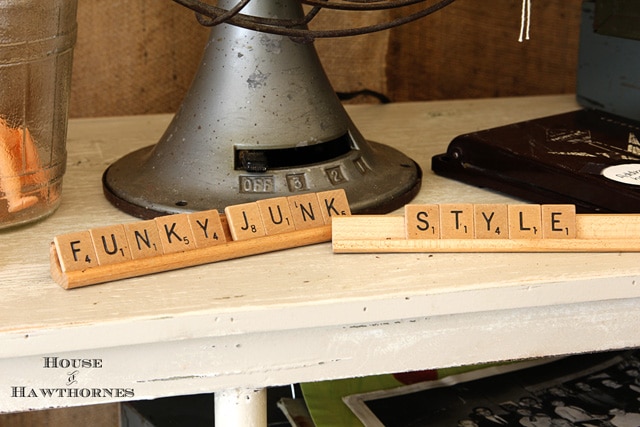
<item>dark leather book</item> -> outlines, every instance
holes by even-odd
[[[535,203],[545,204],[550,203],[575,204],[577,212],[590,213],[640,213],[640,123],[593,110],[582,109],[577,111],[521,122],[458,136],[451,141],[446,153],[432,157],[432,169],[436,174],[474,185],[495,190]]]

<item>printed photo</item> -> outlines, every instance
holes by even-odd
[[[497,427],[505,426],[538,427],[640,427],[640,351],[626,351],[581,355],[499,365],[433,381],[428,381],[399,388],[345,397],[345,402],[366,426],[405,427]]]

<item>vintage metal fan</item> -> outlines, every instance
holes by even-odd
[[[112,164],[103,175],[104,194],[115,206],[138,217],[149,218],[160,215],[211,209],[223,210],[226,206],[274,197],[344,188],[354,213],[382,213],[398,208],[412,199],[421,186],[421,170],[414,161],[391,147],[367,140],[358,132],[331,86],[318,58],[313,42],[316,38],[353,35],[385,29],[425,16],[453,2],[448,0],[417,8],[398,19],[362,28],[310,30],[307,24],[325,8],[342,9],[360,12],[426,4],[426,0],[221,0],[214,5],[192,0],[173,0],[196,12],[199,23],[213,27],[200,66],[191,87],[165,133],[157,144],[131,153]]]

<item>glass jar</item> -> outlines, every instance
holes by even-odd
[[[66,140],[73,51],[76,38],[76,22],[77,0],[0,0],[0,229],[37,220],[51,214],[60,204],[62,180],[66,165]]]

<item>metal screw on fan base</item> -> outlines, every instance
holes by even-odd
[[[198,72],[179,110],[158,143],[129,154],[111,165],[104,173],[103,184],[106,197],[121,210],[142,218],[150,218],[160,215],[214,209],[222,210],[227,206],[268,198],[344,188],[354,213],[379,213],[391,211],[409,202],[416,195],[421,183],[421,171],[417,164],[394,148],[365,140],[352,123],[328,81],[312,43],[299,43],[286,36],[263,33],[222,23],[213,28]],[[296,0],[269,2],[261,0],[250,3],[246,10],[254,15],[299,19],[303,9]]]

